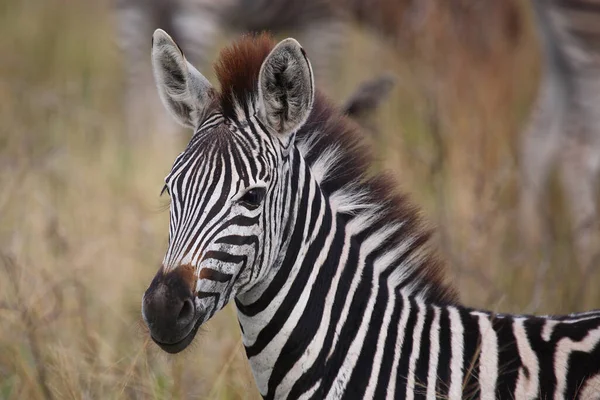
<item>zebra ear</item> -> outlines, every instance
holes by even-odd
[[[259,114],[267,125],[276,132],[284,136],[296,131],[305,122],[312,107],[314,96],[314,80],[311,66],[305,52],[296,40],[289,38],[280,42],[271,52],[262,64],[259,75]]]
[[[158,29],[153,33],[152,44],[152,63],[155,80],[161,100],[166,108],[181,125],[194,128],[198,126],[210,104],[213,91],[212,86],[204,76],[186,60],[180,48],[165,31]]]

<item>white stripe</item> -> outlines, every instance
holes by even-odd
[[[515,391],[515,400],[528,399],[533,399],[537,398],[539,390],[539,363],[536,355],[530,345],[524,325],[525,319],[519,318],[514,320],[513,325],[513,330],[519,354],[523,364],[528,370],[529,378],[525,375],[523,367],[520,366]]]
[[[600,373],[588,379],[582,389],[579,395],[581,399],[586,400],[600,400]]]
[[[437,400],[436,392],[437,375],[440,347],[439,339],[440,325],[440,311],[439,307],[434,307],[434,317],[430,333],[430,356],[428,369],[427,392],[427,400]]]
[[[558,321],[549,319],[545,321],[541,334],[542,339],[547,342],[551,339],[551,336],[555,326],[560,322]]]
[[[451,329],[451,377],[449,393],[448,397],[451,399],[462,399],[463,374],[463,365],[464,351],[463,347],[464,333],[464,328],[461,320],[459,311],[454,307],[448,307]]]
[[[481,348],[479,368],[479,380],[481,391],[481,399],[495,399],[495,392],[498,375],[498,347],[497,336],[492,326],[490,319],[495,317],[482,313],[475,312],[471,314],[479,317],[479,331],[480,329],[482,347]]]
[[[313,398],[314,394],[319,388],[322,382],[322,379],[319,379],[311,388],[301,395],[300,394],[299,400],[305,399],[309,399]]]
[[[569,314],[569,319],[559,320],[558,321],[559,323],[564,324],[576,324],[582,322],[599,319],[600,318],[600,314],[592,315],[594,314],[584,314],[586,315],[578,314],[571,314],[570,316]]]
[[[421,301],[417,301],[418,310],[417,321],[413,335],[413,347],[409,362],[409,367],[406,394],[406,400],[413,400],[415,392],[415,371],[416,365],[420,352],[423,328],[424,328],[424,322],[427,310],[425,305]],[[418,386],[417,385],[418,394],[421,394],[425,392],[424,387],[425,382],[417,382]]]
[[[565,399],[565,392],[567,388],[567,375],[569,371],[569,367],[568,363],[571,353],[575,351],[586,352],[590,352],[597,346],[600,339],[600,327],[589,331],[585,338],[580,341],[574,341],[569,338],[564,338],[559,341],[556,346],[555,359],[554,365],[555,369],[554,371],[557,381],[554,399],[557,400]]]
[[[378,380],[383,359],[383,354],[387,337],[390,327],[390,322],[396,301],[396,296],[393,287],[388,280],[388,287],[389,299],[387,303],[380,334],[378,340],[376,351],[373,363],[373,370],[365,393],[364,398],[373,398]]]

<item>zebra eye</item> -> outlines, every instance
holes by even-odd
[[[252,209],[257,208],[260,204],[264,198],[266,193],[266,189],[257,187],[258,188],[253,188],[249,190],[240,198],[240,202],[246,207]]]

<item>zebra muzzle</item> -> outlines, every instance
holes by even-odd
[[[191,342],[204,319],[204,312],[196,306],[195,297],[184,275],[176,270],[166,273],[161,270],[155,277],[144,295],[142,303],[142,312],[144,320],[149,330],[152,340],[164,350],[170,353],[178,353],[187,347]]]

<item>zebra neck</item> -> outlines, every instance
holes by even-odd
[[[284,234],[285,239],[275,265],[270,268],[271,272],[251,292],[237,298],[238,317],[243,334],[243,339],[260,391],[265,395],[274,365],[270,362],[283,352],[292,352],[301,349],[308,336],[318,342],[326,331],[326,322],[330,317],[340,288],[339,284],[342,279],[348,284],[355,269],[358,253],[357,247],[351,245],[351,236],[346,234],[347,218],[336,213],[312,176],[310,169],[300,157],[296,157],[290,174],[293,178],[288,186],[290,191],[283,196],[290,202],[287,209],[291,211],[287,223],[291,228]]]
[[[327,255],[329,247],[333,245],[333,241],[337,228],[336,216],[316,181],[312,179],[308,165],[297,155],[289,162],[293,165],[284,180],[284,191],[281,195],[283,206],[282,238],[280,243],[274,245],[276,253],[269,258],[273,260],[258,283],[236,299],[237,307],[245,321],[252,322],[245,317],[271,315],[280,308],[285,299],[295,303],[303,296],[303,287],[315,283],[310,278],[311,274],[327,270],[334,270],[338,265]],[[341,235],[337,235],[338,241]]]
[[[558,319],[491,314],[456,305],[435,297],[435,288],[419,277],[419,264],[410,230],[403,231],[405,224],[369,225],[369,212],[352,215],[337,212],[331,195],[322,193],[308,166],[299,158],[290,173],[290,189],[283,197],[289,217],[285,222],[289,226],[275,262],[258,286],[236,300],[243,340],[259,391],[266,398],[304,397],[335,398],[351,392],[357,398],[413,398],[416,393],[429,399],[441,394],[443,398],[573,398],[575,391],[581,389],[583,393],[594,393],[600,381],[600,366],[595,361],[600,355],[600,313],[581,314]],[[402,233],[404,239],[398,241],[390,239]],[[594,366],[586,369],[577,368],[578,364]]]
[[[283,230],[285,238],[275,262],[261,281],[246,293],[236,299],[239,320],[243,335],[243,340],[259,389],[263,395],[274,393],[272,383],[285,379],[281,372],[289,370],[298,362],[311,364],[317,369],[331,359],[340,361],[350,345],[346,338],[357,338],[367,332],[362,327],[372,316],[381,314],[381,310],[392,310],[400,297],[389,294],[403,289],[406,294],[421,290],[424,294],[426,290],[412,271],[420,266],[412,251],[415,240],[411,241],[403,223],[392,222],[385,226],[372,228],[374,211],[352,214],[337,212],[334,203],[344,196],[325,195],[312,174],[320,171],[311,171],[301,157],[294,157],[290,174],[289,189],[283,196],[286,210],[291,210],[285,224],[291,228]],[[405,242],[389,239],[402,233],[409,237]],[[286,377],[291,383],[279,387],[290,389],[295,378],[293,374]],[[296,357],[283,357],[292,353]]]

